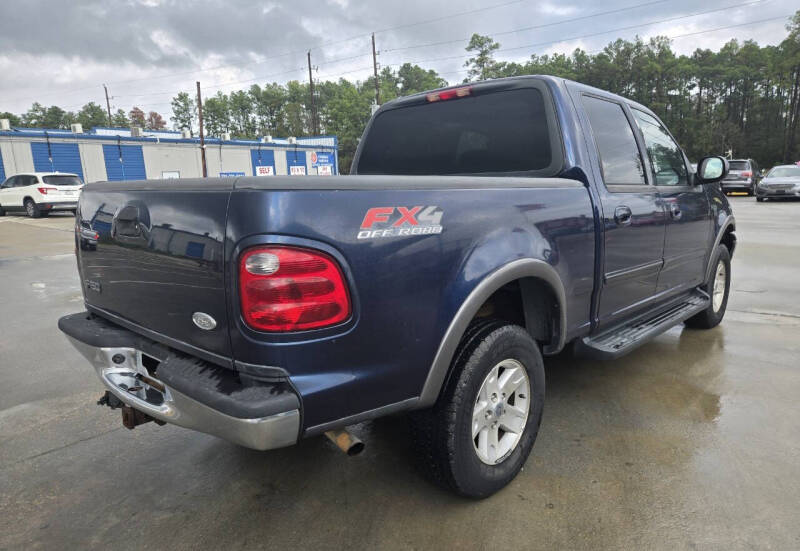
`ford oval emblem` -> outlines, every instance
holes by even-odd
[[[195,312],[192,316],[192,320],[197,327],[204,330],[212,330],[217,326],[215,319],[209,315],[205,313],[201,312]]]

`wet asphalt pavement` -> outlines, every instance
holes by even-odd
[[[757,204],[753,198],[734,197],[739,245],[733,260],[733,290],[723,325],[709,332],[675,328],[620,361],[605,363],[558,358],[547,361],[547,399],[540,435],[522,474],[506,489],[482,502],[462,500],[430,485],[414,471],[405,419],[391,418],[356,426],[354,431],[368,444],[360,456],[348,458],[323,438],[309,439],[292,448],[261,453],[176,427],[149,424],[130,431],[122,428],[118,413],[94,405],[103,388],[88,365],[55,327],[59,316],[82,310],[69,215],[36,220],[7,216],[0,223],[0,549],[75,548],[153,549],[244,548],[483,549],[800,549],[800,202]]]

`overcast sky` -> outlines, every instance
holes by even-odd
[[[256,2],[241,0],[176,1],[164,0],[0,0],[0,111],[25,112],[34,101],[75,111],[90,100],[105,106],[102,84],[108,84],[113,107],[128,110],[134,105],[170,116],[169,100],[179,91],[194,91],[196,79],[201,81],[205,95],[248,87],[254,83],[308,79],[305,52],[310,49],[316,78],[360,80],[372,71],[370,33],[375,31],[380,65],[395,67],[406,60],[438,71],[452,83],[464,79],[465,46],[471,33],[491,34],[502,46],[497,59],[523,61],[532,54],[569,53],[578,46],[593,53],[614,39],[663,35],[674,37],[673,48],[686,54],[698,47],[716,49],[731,38],[775,45],[786,36],[785,24],[798,5],[796,0],[608,0],[600,3],[587,0],[449,0],[304,0]]]

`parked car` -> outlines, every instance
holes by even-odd
[[[762,202],[768,198],[800,197],[800,166],[796,165],[780,165],[772,168],[759,183],[756,190],[756,198],[758,202]]]
[[[77,229],[97,232],[91,247],[77,248],[78,267],[87,311],[60,318],[59,327],[94,366],[107,391],[100,403],[120,409],[128,429],[152,420],[206,432],[254,449],[275,449],[324,432],[350,452],[353,441],[342,428],[369,419],[410,410],[419,463],[432,479],[462,495],[484,498],[508,484],[521,469],[537,437],[545,394],[543,358],[569,348],[584,356],[614,360],[677,324],[706,329],[718,325],[725,314],[736,238],[734,216],[718,184],[728,169],[723,157],[703,157],[695,174],[675,140],[652,110],[622,97],[560,78],[541,76],[503,79],[431,91],[387,102],[372,116],[356,152],[350,175],[331,179],[291,177],[115,182],[86,185],[80,198]]]
[[[78,175],[69,173],[58,173],[35,172],[17,174],[6,179],[0,186],[0,216],[16,211],[25,212],[29,217],[38,218],[57,211],[68,211],[75,212],[78,200],[83,183]]]
[[[729,161],[729,174],[721,181],[722,190],[726,193],[738,191],[745,192],[750,196],[754,195],[756,187],[761,177],[761,172],[755,160],[751,159],[738,159]]]

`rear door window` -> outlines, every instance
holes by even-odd
[[[529,172],[546,173],[555,165],[551,133],[543,94],[538,88],[521,88],[411,105],[381,112],[373,121],[364,143],[357,166],[358,174],[432,175]]]
[[[600,157],[605,185],[646,185],[641,156],[632,129],[623,109],[620,104],[591,96],[583,96],[583,102],[589,118],[597,149]]]

